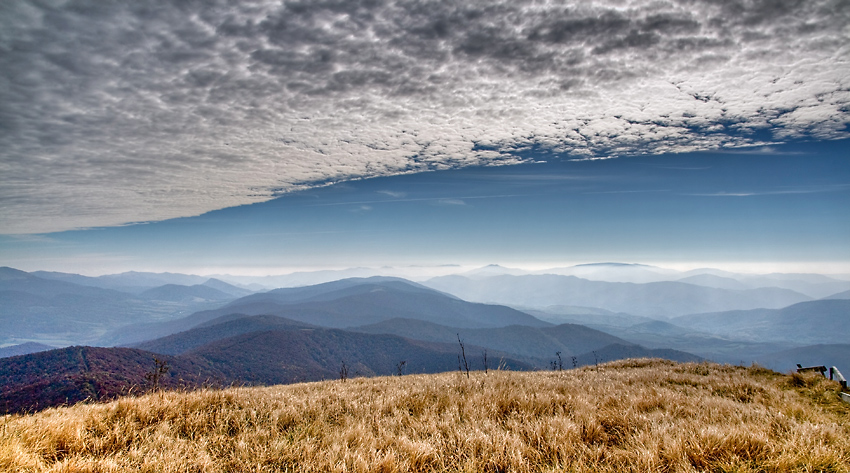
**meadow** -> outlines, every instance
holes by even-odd
[[[4,416],[0,430],[0,470],[19,472],[269,472],[273,471],[324,472],[591,472],[664,472],[721,471],[725,472],[850,471],[850,405],[839,400],[839,385],[816,375],[784,375],[761,368],[634,359],[563,371],[512,372],[501,371],[377,377],[277,386],[179,392],[162,391],[100,404],[85,404],[49,409],[35,414]]]

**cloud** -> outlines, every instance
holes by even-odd
[[[520,151],[534,149],[571,154],[577,159],[735,147],[798,138],[830,139],[847,136],[850,89],[846,25],[850,23],[850,6],[839,0],[663,0],[659,1],[605,0],[542,3],[511,0],[457,2],[368,0],[163,2],[1,2],[0,9],[0,220],[3,233],[34,233],[166,219],[266,200],[286,192],[350,179],[480,165],[516,164]]]
[[[443,198],[445,199],[440,199],[436,201],[438,204],[445,205],[459,206],[463,206],[467,205],[465,201],[461,199],[449,198]]]
[[[720,192],[680,194],[682,195],[706,197],[747,197],[756,196],[779,195],[812,194],[834,192],[840,192],[850,188],[850,184],[834,184],[832,185],[825,185],[813,187],[803,187],[758,191]]]
[[[398,191],[380,190],[382,191],[378,191],[378,193],[386,195],[393,198],[402,198],[406,197],[407,193]]]

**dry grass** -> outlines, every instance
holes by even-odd
[[[0,434],[0,467],[6,471],[97,472],[139,471],[163,472],[320,471],[350,472],[395,471],[543,472],[556,471],[722,471],[731,472],[782,471],[850,471],[850,405],[838,401],[837,384],[812,376],[784,376],[761,369],[703,364],[678,364],[655,360],[632,360],[565,372],[477,372],[469,380],[455,373],[362,379],[271,387],[155,394],[108,403],[47,410],[35,415],[5,417]]]

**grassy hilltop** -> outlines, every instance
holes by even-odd
[[[157,472],[324,471],[349,472],[437,471],[530,472],[567,471],[737,471],[850,471],[850,405],[838,400],[838,385],[815,375],[782,375],[762,369],[641,359],[560,372],[474,372],[469,379],[459,373],[354,379],[283,386],[185,392],[162,392],[112,402],[51,409],[29,416],[6,416],[0,429],[0,469],[5,471],[98,472],[142,471]]]

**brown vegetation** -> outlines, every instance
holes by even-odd
[[[576,370],[540,372],[472,372],[470,379],[455,373],[374,378],[268,387],[157,393],[100,404],[51,409],[30,416],[6,416],[0,428],[0,468],[10,471],[95,472],[141,471],[160,472],[285,471],[391,472],[396,471],[544,472],[553,471],[740,471],[850,471],[850,406],[838,400],[838,384],[813,375],[781,375],[764,369],[650,360],[629,360]]]

